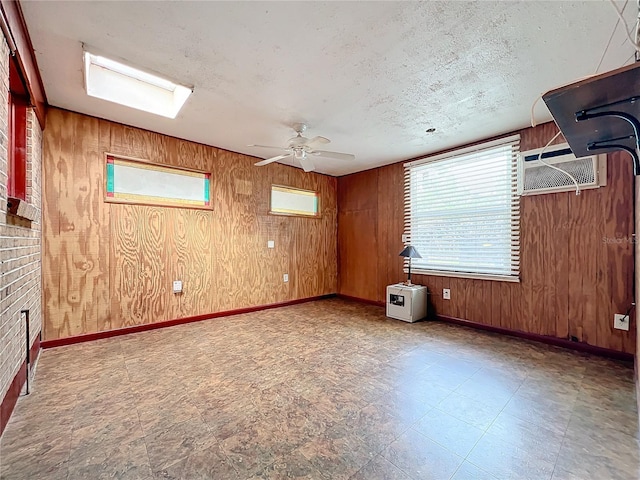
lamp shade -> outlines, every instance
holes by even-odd
[[[399,256],[411,258],[422,258],[421,256],[418,252],[413,246],[409,245],[404,248],[402,252],[400,252]]]

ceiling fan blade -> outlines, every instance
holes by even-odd
[[[317,150],[309,153],[313,153],[313,155],[342,160],[355,160],[355,155],[337,152],[325,151],[321,151]]]
[[[276,150],[285,151],[289,149],[285,147],[268,146],[264,145],[263,145],[251,144],[246,146],[251,147],[252,147]]]
[[[305,145],[311,149],[313,149],[318,146],[330,143],[330,140],[324,137],[320,136],[316,136],[307,142]]]
[[[299,158],[300,163],[302,167],[305,172],[309,172],[314,171],[315,167],[311,159],[306,156],[302,156],[304,157]]]
[[[281,155],[269,158],[258,162],[253,165],[257,166],[264,166],[269,164],[292,156],[292,154],[283,154],[285,155]]]

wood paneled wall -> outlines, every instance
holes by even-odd
[[[48,340],[191,316],[335,293],[337,288],[336,179],[277,164],[259,168],[253,166],[254,158],[58,109],[50,109],[44,139],[44,259],[44,337]],[[212,171],[213,211],[105,203],[104,152],[145,159],[154,162]],[[273,183],[320,191],[322,216],[318,219],[268,215],[270,188]],[[172,280],[182,280],[184,291],[180,296],[172,293]],[[275,248],[267,249],[267,240],[275,240]],[[289,283],[283,283],[283,273],[289,273]]]
[[[613,313],[626,313],[633,300],[632,202],[634,183],[631,161],[626,154],[615,153],[608,156],[608,182],[605,188],[584,191],[578,196],[571,192],[521,197],[521,282],[517,283],[416,275],[412,279],[415,283],[427,285],[431,293],[431,300],[439,314],[520,331],[563,338],[574,338],[581,342],[635,354],[635,331],[625,332],[613,329]],[[403,163],[391,165],[342,177],[338,181],[338,202],[339,290],[341,294],[384,303],[386,285],[407,279],[398,253],[402,250],[403,216]],[[522,151],[544,146],[557,131],[555,124],[549,123],[520,131]],[[451,288],[451,300],[442,300],[442,288]]]

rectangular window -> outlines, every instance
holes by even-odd
[[[271,191],[270,214],[291,215],[315,217],[319,217],[319,196],[317,192],[313,191],[281,186],[273,185]]]
[[[205,209],[211,210],[211,174],[207,172],[161,164],[157,164],[141,160],[106,154],[106,192],[105,201],[109,202]]]
[[[405,232],[407,243],[413,245],[423,258],[412,260],[412,271],[416,273],[501,280],[518,281],[519,269],[519,209],[517,156],[519,149],[519,136],[514,136],[412,162],[405,164]]]
[[[25,99],[19,96],[9,93],[9,106],[8,131],[9,137],[8,160],[8,182],[7,189],[9,197],[15,198],[26,201],[27,185],[27,116],[28,103]]]

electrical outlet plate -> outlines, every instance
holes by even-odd
[[[408,239],[408,235],[406,234],[402,234],[402,243],[405,244],[406,244]]]
[[[273,248],[275,247],[275,243],[274,240],[268,240],[267,245],[268,248]]]
[[[285,283],[289,281],[289,275],[285,273],[283,276],[283,280]]]
[[[616,329],[628,331],[629,329],[629,319],[626,315],[620,314],[614,314],[614,328]]]
[[[443,289],[443,299],[450,300],[450,289]]]
[[[182,281],[177,280],[173,282],[173,292],[176,293],[181,293],[182,291]]]

